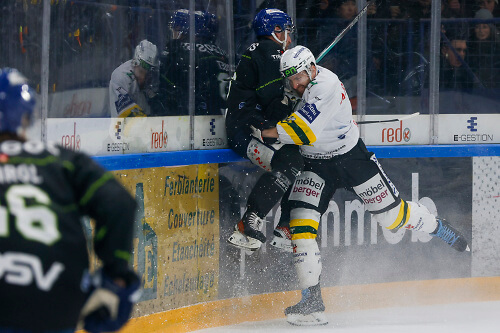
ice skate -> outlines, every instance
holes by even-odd
[[[288,227],[277,226],[274,231],[273,234],[274,236],[271,242],[271,245],[282,251],[287,252],[293,252],[293,249],[291,243],[291,235]]]
[[[325,308],[321,295],[321,289],[319,283],[316,285],[303,290],[302,291],[302,298],[300,302],[295,305],[285,308],[285,314],[287,318],[287,322],[293,325],[300,326],[307,326],[326,325],[328,322],[324,314]]]
[[[260,248],[261,244],[266,241],[266,237],[264,235],[261,231],[264,225],[264,221],[258,217],[256,213],[247,211],[242,218],[235,227],[233,234],[229,237],[228,242],[234,246],[243,249],[254,251]]]
[[[443,240],[450,246],[454,249],[460,252],[471,251],[464,237],[460,232],[455,229],[446,221],[442,219],[437,218],[438,225],[435,231],[429,235],[437,237]]]

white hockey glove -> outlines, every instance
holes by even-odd
[[[126,279],[126,286],[121,286],[108,276],[101,270],[92,276],[92,283],[88,294],[88,298],[80,314],[79,326],[83,326],[85,330],[91,333],[95,333],[115,331],[119,330],[128,320],[133,306],[139,299],[141,294],[139,277],[134,272],[130,271]]]

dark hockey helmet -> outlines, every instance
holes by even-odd
[[[0,69],[0,132],[8,132],[17,134],[20,129],[28,126],[36,103],[34,91],[28,85],[28,81],[18,70],[10,68]]]
[[[215,39],[216,35],[218,31],[218,22],[217,17],[213,14],[207,12],[199,11],[195,11],[195,35],[204,38]],[[189,10],[185,9],[177,9],[169,22],[170,29],[182,35],[189,33],[190,25]]]
[[[185,9],[179,9],[174,12],[174,13],[171,18],[169,24],[170,29],[178,32],[182,34],[187,34],[189,31],[189,10]]]
[[[196,35],[211,40],[215,40],[218,30],[218,21],[216,15],[208,12],[200,12],[196,12],[195,20],[196,22]]]
[[[268,8],[260,11],[254,18],[252,26],[257,36],[271,36],[275,30],[276,27],[278,27],[282,30],[288,30],[293,33],[294,27],[291,17],[287,14],[281,10],[272,8]]]

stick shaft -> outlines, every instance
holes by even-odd
[[[410,115],[399,118],[390,119],[386,120],[379,120],[367,121],[363,121],[357,122],[358,126],[360,124],[365,124],[382,123],[393,122],[405,120],[409,119],[419,115],[421,113],[417,112]]]
[[[346,28],[343,29],[330,45],[321,52],[318,56],[316,60],[316,62],[320,62],[327,53],[344,37],[347,33],[357,22],[362,15],[367,11],[368,7],[371,3],[372,2],[368,2],[365,6],[349,24]]]

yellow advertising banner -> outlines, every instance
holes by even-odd
[[[112,172],[135,197],[139,205],[136,218],[136,230],[134,242],[134,268],[142,276],[144,291],[141,301],[136,308],[134,316],[140,316],[172,309],[201,302],[216,300],[218,293],[219,255],[219,181],[217,164],[208,164],[178,167],[125,170]]]

